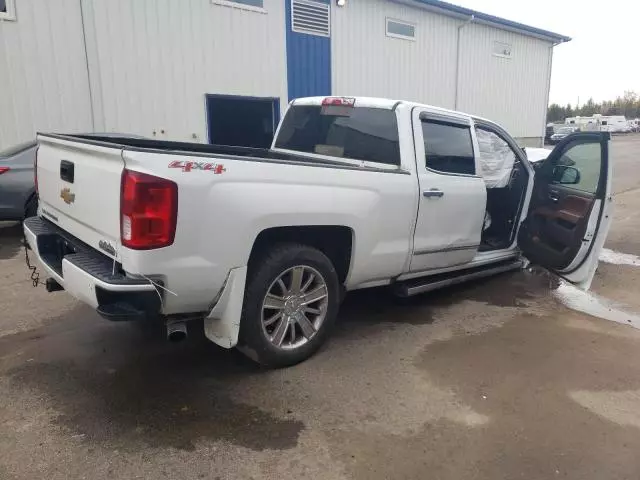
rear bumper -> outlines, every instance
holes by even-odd
[[[24,221],[24,231],[27,244],[33,251],[39,262],[50,277],[54,279],[69,293],[81,301],[93,307],[104,317],[111,320],[134,320],[158,315],[161,311],[162,303],[162,291],[158,289],[146,278],[133,278],[125,274],[117,263],[41,217],[31,217]]]

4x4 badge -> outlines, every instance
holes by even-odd
[[[209,163],[205,162],[185,161],[171,161],[167,168],[176,168],[180,169],[184,172],[190,172],[196,170],[210,171],[214,174],[223,174],[226,170],[223,164]]]

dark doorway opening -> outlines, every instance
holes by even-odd
[[[265,98],[238,96],[216,95],[206,95],[206,102],[209,143],[215,144],[261,148],[270,148],[280,117],[279,98]]]

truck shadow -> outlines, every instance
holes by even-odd
[[[390,327],[401,324],[418,325],[430,324],[434,322],[436,314],[458,302],[465,301],[472,301],[498,307],[526,307],[529,301],[550,297],[552,291],[559,287],[559,279],[542,269],[532,269],[505,273],[494,277],[478,280],[407,298],[399,298],[393,295],[391,289],[384,287],[353,292],[348,295],[341,308],[339,322],[350,329],[357,324],[369,326],[377,325]]]

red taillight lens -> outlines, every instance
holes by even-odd
[[[121,189],[121,240],[123,246],[133,249],[152,249],[166,247],[174,242],[177,218],[178,196],[178,189],[176,184],[169,180],[138,172],[130,171],[125,169],[122,174]]]
[[[0,175],[5,173],[11,169],[8,167],[0,167]]]
[[[337,106],[350,107],[354,107],[356,99],[349,97],[325,97],[322,102],[322,106]]]

